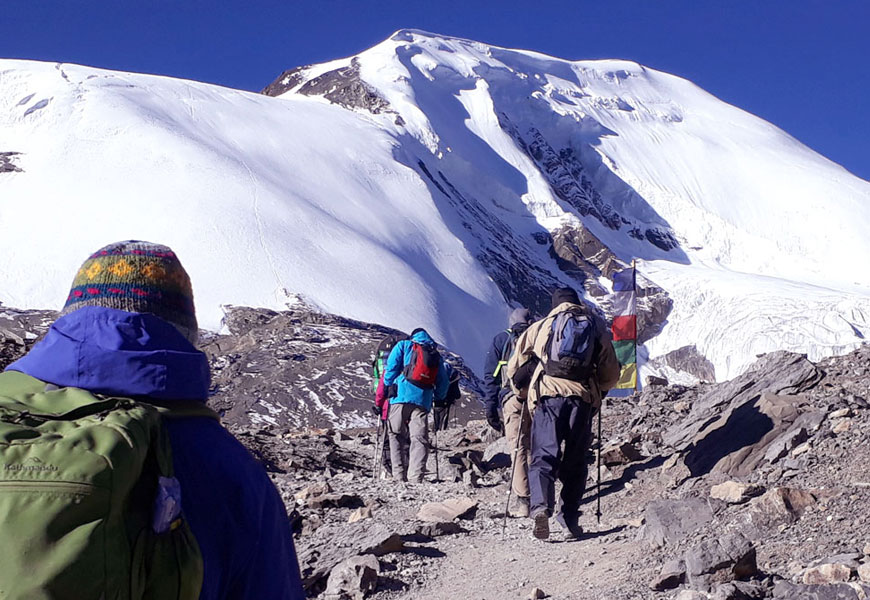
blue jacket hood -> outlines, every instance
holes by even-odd
[[[55,321],[44,339],[35,345],[27,355],[6,367],[62,387],[76,387],[97,393],[130,397],[147,397],[170,400],[206,400],[210,384],[209,366],[206,356],[198,350],[171,324],[153,315],[92,306],[81,308]]]
[[[420,330],[414,334],[410,339],[422,345],[435,345],[435,342],[425,330]]]

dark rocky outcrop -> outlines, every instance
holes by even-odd
[[[10,152],[0,152],[0,173],[22,172],[22,169],[16,165],[17,157],[22,153],[16,152]]]
[[[716,382],[714,365],[704,356],[698,351],[695,345],[687,345],[672,351],[664,355],[651,360],[647,363],[649,368],[654,369],[663,366],[669,367],[677,371],[681,371],[690,374],[698,380],[704,382]]]
[[[304,75],[306,71],[310,66],[306,65],[287,70],[261,91],[262,94],[275,97],[283,94],[297,87],[304,82]]]

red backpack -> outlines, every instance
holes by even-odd
[[[411,357],[403,369],[403,374],[408,382],[424,389],[434,389],[441,361],[441,357],[434,345],[423,345],[412,341]]]

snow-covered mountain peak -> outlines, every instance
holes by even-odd
[[[571,284],[605,307],[611,272],[638,258],[644,284],[641,319],[652,358],[677,350],[712,361],[719,379],[739,373],[758,353],[781,348],[808,352],[813,358],[854,348],[868,329],[870,277],[849,262],[870,252],[864,225],[870,218],[870,186],[764,121],[719,100],[684,79],[622,60],[572,61],[413,30],[400,30],[383,42],[353,57],[287,70],[260,95],[177,79],[26,61],[0,61],[0,243],[7,265],[0,273],[0,301],[20,307],[57,307],[80,260],[96,247],[123,238],[148,239],[173,245],[192,275],[202,326],[220,328],[223,304],[284,308],[298,294],[327,312],[407,330],[421,325],[477,367],[487,342],[502,326],[511,307],[524,304],[544,313],[552,287]],[[39,245],[34,244],[34,230],[20,225],[38,223]],[[660,371],[675,366],[661,358]]]

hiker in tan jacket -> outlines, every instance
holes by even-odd
[[[583,533],[578,523],[580,502],[584,493],[587,477],[586,454],[592,442],[592,418],[601,405],[601,399],[618,380],[619,366],[606,325],[586,304],[581,302],[573,288],[561,288],[554,291],[552,298],[552,310],[547,316],[531,325],[518,339],[515,351],[507,365],[507,375],[517,396],[525,399],[532,414],[531,451],[532,457],[529,471],[531,514],[534,521],[534,536],[543,539],[549,538],[549,520],[555,506],[555,480],[557,475],[562,483],[561,508],[557,519],[571,537],[578,537]]]

